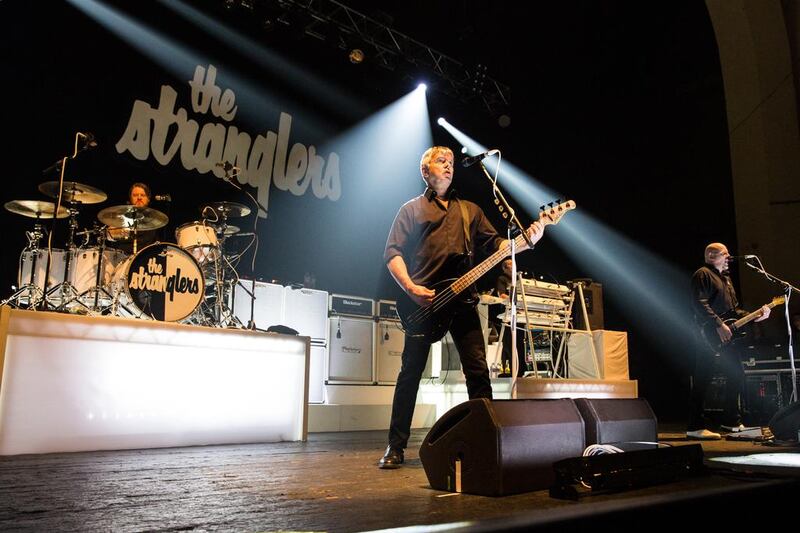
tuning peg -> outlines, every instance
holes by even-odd
[[[540,211],[544,211],[546,206],[544,205],[542,205],[539,207]]]

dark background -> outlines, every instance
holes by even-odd
[[[486,64],[488,75],[511,85],[510,128],[500,128],[497,117],[477,101],[459,101],[443,93],[433,75],[404,64],[391,72],[370,63],[351,65],[344,51],[281,25],[268,32],[247,10],[223,8],[223,2],[192,2],[196,9],[254,39],[295,66],[302,67],[337,88],[336,96],[324,87],[298,85],[294,78],[261,67],[224,41],[206,33],[157,2],[118,3],[117,9],[176,40],[219,69],[217,85],[234,89],[240,109],[233,123],[251,134],[277,129],[279,111],[294,115],[292,141],[319,146],[411,91],[423,75],[429,82],[428,101],[434,143],[460,148],[452,137],[433,122],[442,115],[480,141],[502,148],[506,159],[564,197],[574,198],[581,210],[686,272],[686,281],[702,259],[702,249],[709,241],[735,242],[725,105],[717,49],[704,2],[601,2],[517,3],[461,0],[448,2],[380,2],[346,1],[349,5],[468,65]],[[79,222],[90,227],[99,209],[124,202],[130,182],[144,180],[158,193],[170,192],[174,202],[159,207],[171,217],[163,238],[171,242],[175,226],[199,218],[198,206],[207,201],[228,200],[249,203],[242,194],[212,175],[184,171],[177,158],[168,166],[137,160],[112,148],[124,131],[135,98],[156,105],[162,83],[178,90],[178,106],[190,110],[187,83],[194,71],[158,65],[67,2],[42,7],[26,1],[0,2],[0,39],[4,69],[2,97],[5,121],[3,201],[43,198],[36,186],[58,177],[40,172],[71,150],[74,131],[93,131],[100,145],[69,164],[66,179],[97,186],[110,196],[105,203],[84,208]],[[398,207],[422,188],[417,169],[419,153],[408,161],[407,184],[382,187],[382,162],[362,153],[341,153],[342,198],[336,202],[271,190],[268,219],[260,221],[255,276],[287,283],[302,280],[304,272],[313,272],[321,290],[377,298],[390,296],[391,282],[380,259],[386,234]],[[666,329],[659,339],[638,331],[606,297],[606,329],[629,331],[631,373],[661,418],[681,418],[685,411],[686,373],[692,360],[684,342]],[[554,242],[545,238],[534,252],[520,256],[521,268],[564,280],[592,275],[571,262]],[[18,256],[32,221],[4,211],[0,216],[5,229],[1,281],[6,293],[16,281]],[[457,171],[456,183],[463,196],[479,203],[500,231],[503,227],[491,203],[488,188],[475,169]],[[231,74],[268,94],[269,107],[249,102],[242,87],[231,84]],[[253,217],[233,223],[250,232]],[[250,275],[244,261],[239,274]],[[212,117],[196,117],[201,124]]]

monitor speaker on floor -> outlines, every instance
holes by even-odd
[[[586,430],[586,446],[593,444],[648,443],[654,443],[658,440],[656,416],[646,400],[642,398],[620,399],[596,399],[580,398],[575,400],[576,405],[584,421]]]
[[[769,423],[769,427],[776,439],[791,441],[796,441],[800,440],[800,402],[794,402],[778,411],[772,418]]]
[[[446,413],[434,424],[421,445],[419,454],[431,487],[435,489],[482,495],[498,496],[548,488],[554,481],[553,462],[566,458],[580,456],[585,448],[584,423],[574,401],[570,399],[546,400],[497,400],[475,399],[458,405]]]

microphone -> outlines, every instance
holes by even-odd
[[[217,168],[218,167],[222,167],[225,172],[229,172],[232,170],[240,171],[240,168],[233,165],[232,163],[226,161],[224,162],[220,162],[216,163]]]
[[[155,201],[167,202],[171,202],[171,197],[169,193],[167,193],[163,195],[154,195],[154,197],[153,197]]]
[[[492,149],[485,152],[472,156],[466,157],[461,161],[462,167],[468,167],[473,165],[481,161],[485,158],[496,154],[501,151],[498,149]]]
[[[97,144],[95,137],[91,132],[81,133],[83,132],[78,132],[78,135],[84,139],[85,145],[84,150],[94,148],[98,145]]]
[[[757,258],[757,256],[752,254],[747,255],[734,256],[730,256],[729,255],[728,260],[747,260],[755,258]]]

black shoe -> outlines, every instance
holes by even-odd
[[[403,450],[394,448],[390,445],[388,445],[384,455],[380,460],[378,464],[379,468],[384,469],[395,469],[400,467],[404,461],[404,457]]]

